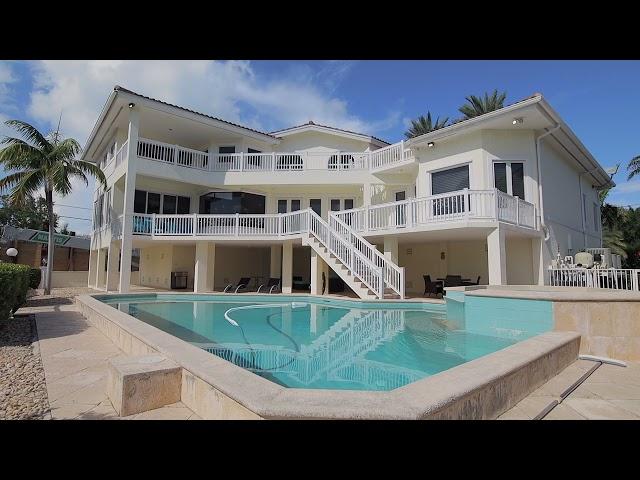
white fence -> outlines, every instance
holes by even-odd
[[[557,269],[551,268],[549,271],[549,285],[554,286],[583,287],[598,288],[621,290],[640,291],[640,269],[595,269],[573,268],[563,268]]]
[[[316,152],[312,151],[294,152],[246,153],[218,154],[210,153],[144,138],[139,138],[137,150],[137,155],[142,158],[200,170],[219,172],[245,172],[321,170],[328,171],[344,171],[378,169],[391,166],[396,163],[412,159],[410,150],[404,148],[404,141],[381,149],[370,152]]]
[[[535,206],[533,204],[495,190],[464,190],[437,195],[375,205],[361,208],[335,212],[336,217],[357,231],[372,231],[415,226],[454,221],[467,220],[497,220],[528,228],[536,228]]]

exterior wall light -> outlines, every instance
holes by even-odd
[[[14,248],[8,248],[6,251],[6,255],[10,257],[16,257],[18,254],[18,250]]]
[[[434,142],[428,142],[427,146],[430,148],[433,148],[435,146]]]
[[[135,105],[136,104],[132,102],[128,104],[129,108],[133,108]]]
[[[512,122],[513,125],[522,124],[523,122],[523,118],[521,117],[516,117],[518,118],[514,118]]]

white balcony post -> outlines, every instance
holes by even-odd
[[[507,284],[506,255],[506,240],[504,228],[497,226],[487,237],[488,263],[489,285],[503,285]]]
[[[640,270],[636,269],[632,269],[631,272],[632,277],[631,282],[633,292],[634,291],[640,291],[639,281],[638,280],[638,276],[640,272]]]
[[[173,162],[176,165],[178,165],[178,145],[174,145],[173,148],[174,151]]]
[[[195,213],[193,215],[193,220],[192,235],[195,236],[196,236],[198,221],[198,215],[199,214]]]
[[[235,232],[234,236],[238,237],[239,235],[239,213],[236,213],[235,216]]]
[[[244,152],[239,152],[239,163],[240,165],[239,170],[242,172],[244,169]]]
[[[498,189],[494,188],[493,190],[494,202],[494,217],[497,221],[499,218],[499,206]]]
[[[404,140],[401,140],[400,145],[400,152],[399,159],[400,161],[405,160],[404,157]]]
[[[128,142],[127,151],[128,151],[126,169],[124,191],[123,214],[123,218],[120,263],[119,293],[126,293],[130,290],[132,238],[134,203],[136,180],[138,137],[139,123],[139,107],[129,108]]]
[[[471,207],[469,199],[469,195],[468,188],[464,188],[463,191],[463,200],[466,204],[465,213],[465,215],[468,219],[471,215]]]
[[[520,224],[519,213],[519,197],[517,196],[515,196],[516,204],[516,225],[518,225]]]
[[[156,213],[152,214],[151,229],[151,235],[152,239],[155,237],[156,225]]]
[[[276,153],[274,152],[272,152],[272,161],[271,170],[274,171],[275,171],[276,161]]]
[[[278,223],[277,221],[278,229],[278,236],[282,236],[283,232],[282,224],[283,222],[283,218],[281,214],[278,214]]]

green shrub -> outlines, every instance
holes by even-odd
[[[41,269],[39,268],[35,268],[31,267],[29,273],[29,288],[34,289],[38,288],[39,285],[41,281],[42,273]]]
[[[0,263],[0,321],[8,319],[10,314],[14,313],[19,308],[26,303],[26,297],[29,286],[30,278],[30,266],[18,264]]]

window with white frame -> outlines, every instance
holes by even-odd
[[[501,161],[493,163],[494,173],[494,187],[501,191],[510,195],[519,197],[521,199],[525,200],[524,175],[524,162],[519,162]]]

